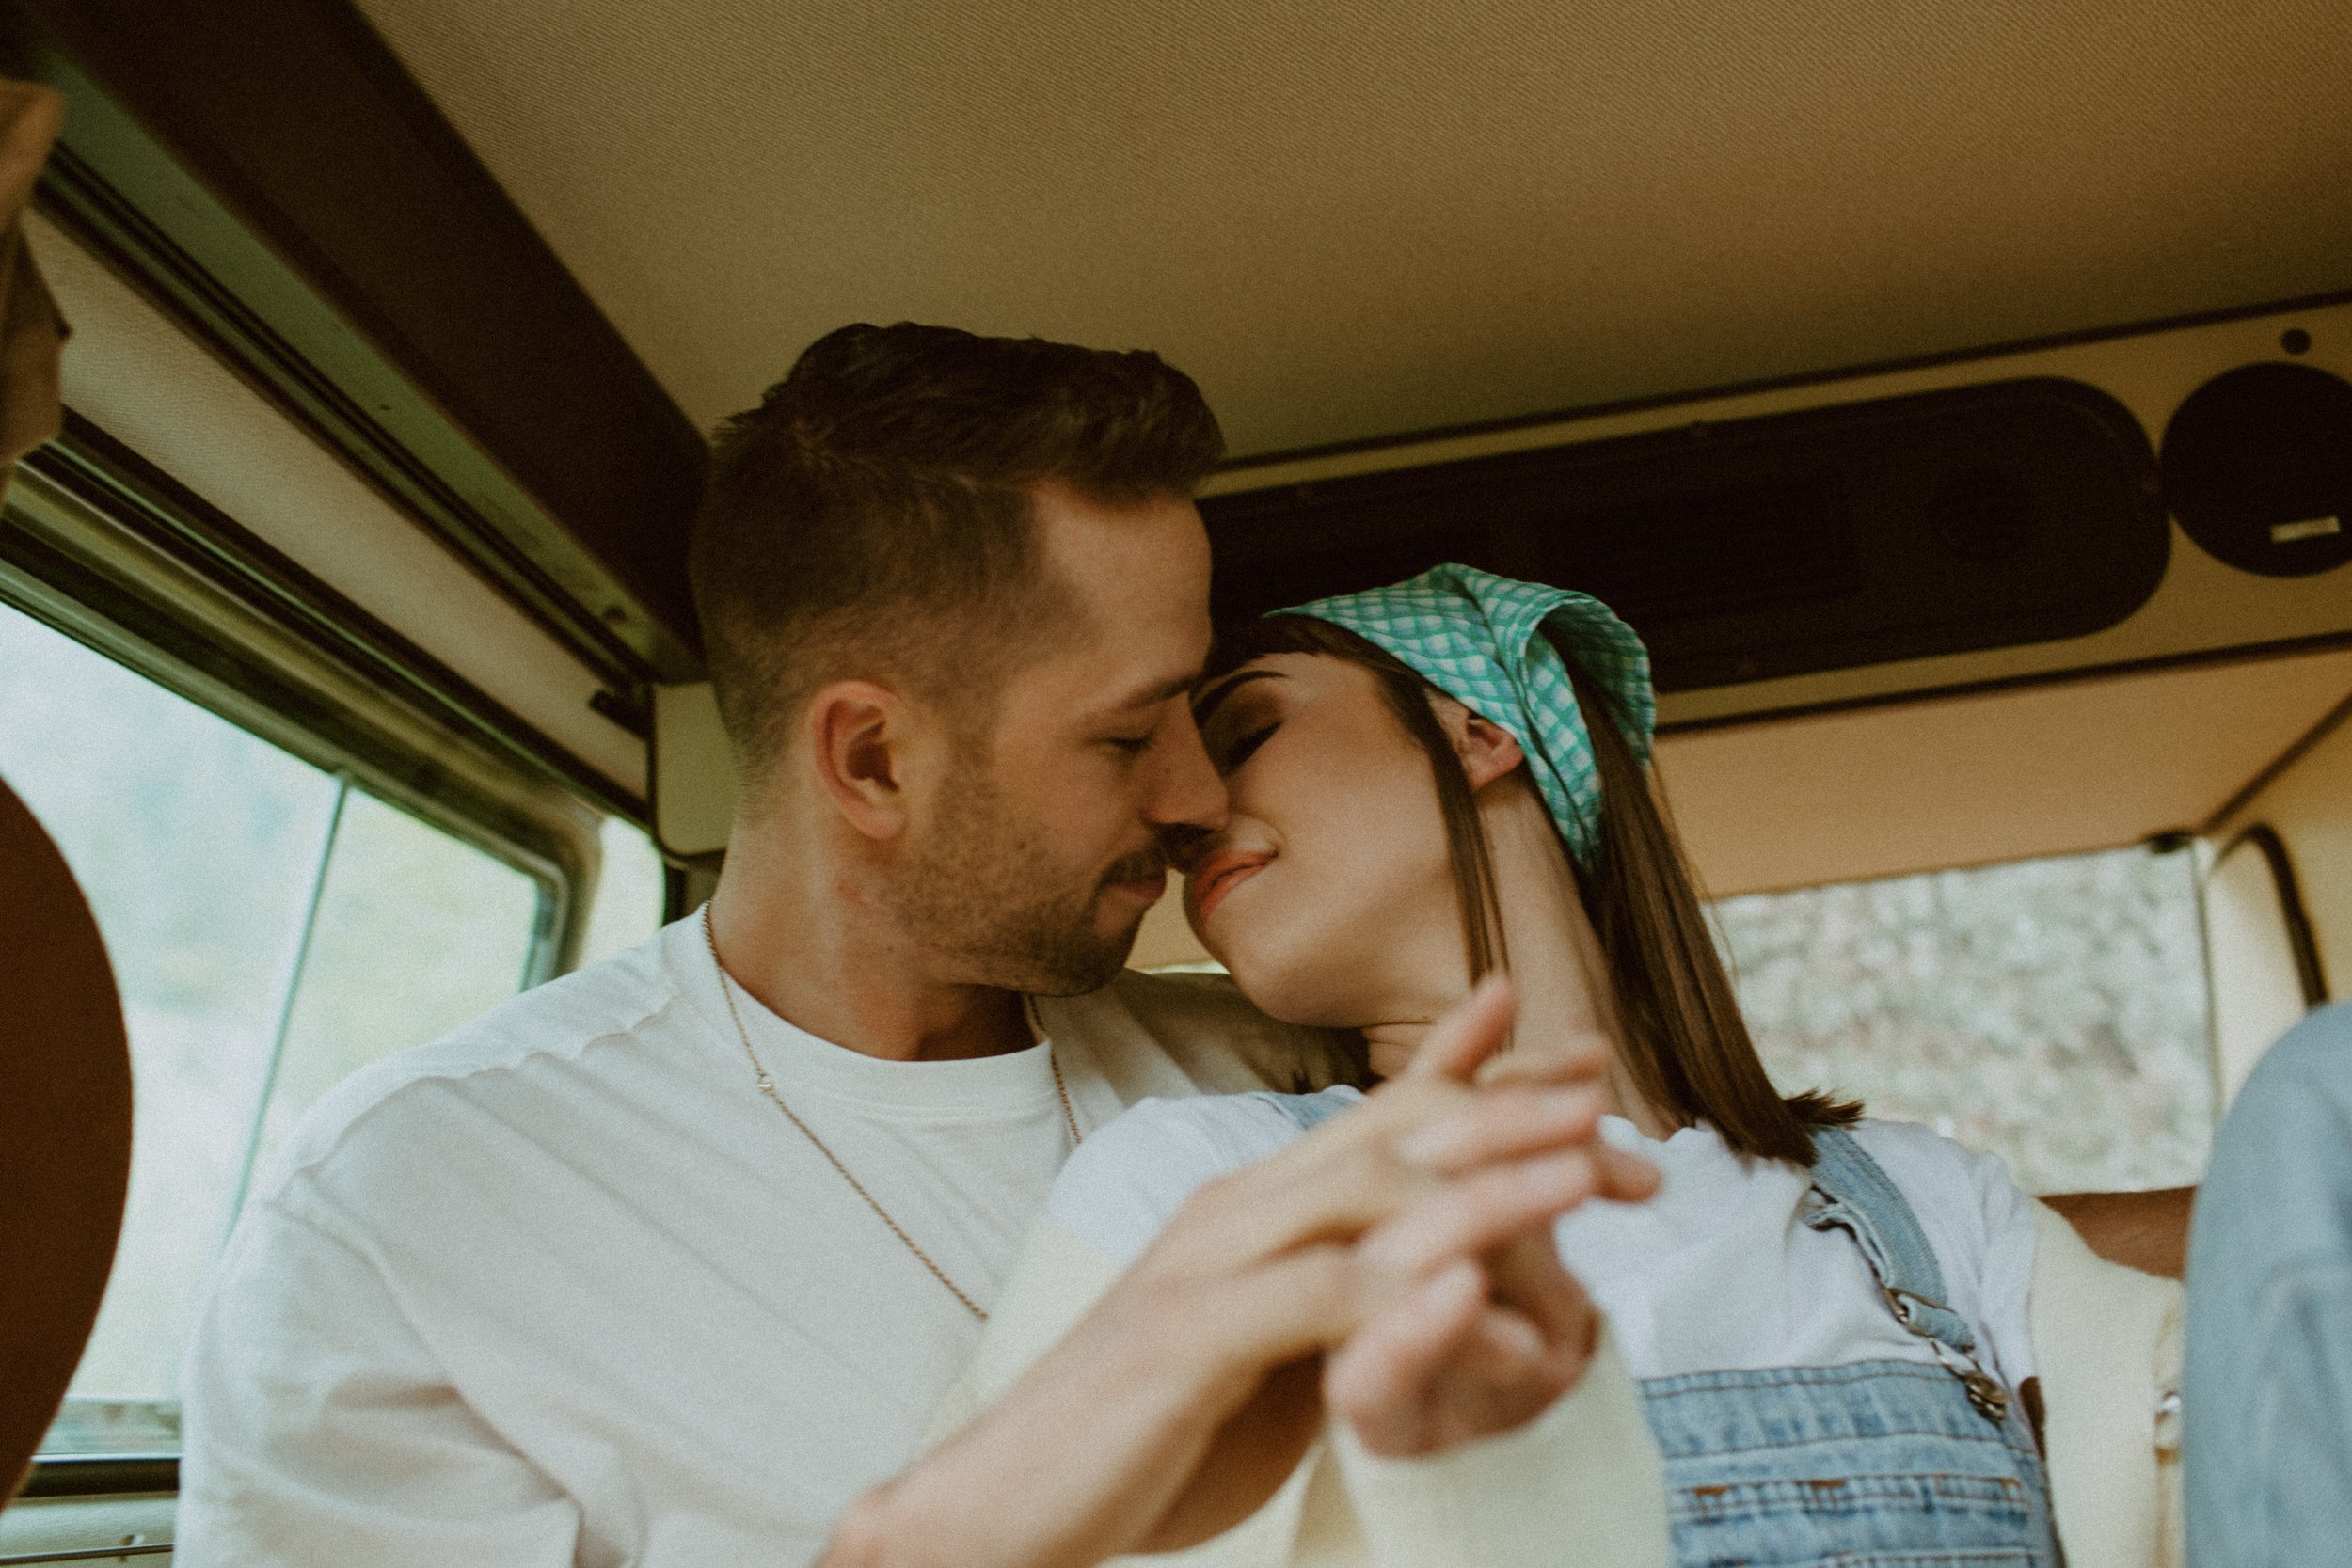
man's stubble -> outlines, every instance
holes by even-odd
[[[1022,818],[976,756],[945,800],[924,847],[913,854],[894,888],[897,913],[909,938],[952,963],[969,981],[1036,995],[1069,996],[1098,990],[1118,974],[1132,948],[1139,922],[1106,935],[1098,928],[1096,912],[1107,882],[1149,875],[1165,863],[1156,850],[1124,858],[1107,870],[1070,871],[1042,825]]]

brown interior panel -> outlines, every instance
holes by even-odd
[[[15,794],[0,782],[0,1068],[7,1075],[0,1114],[0,1504],[12,1496],[69,1384],[98,1311],[113,1258],[128,1187],[132,1122],[132,1080],[126,1036],[111,971],[95,921],[62,856]]]

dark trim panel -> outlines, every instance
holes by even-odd
[[[2299,985],[2307,1007],[2317,1007],[2330,999],[2314,932],[2299,890],[2299,884],[2289,850],[2276,831],[2266,824],[2256,823],[2240,832],[2216,855],[2216,864],[2243,847],[2251,847],[2262,855],[2272,877],[2296,969]]]
[[[706,451],[700,436],[347,0],[256,0],[225,8],[203,0],[27,0],[15,21],[17,71],[59,87],[71,101],[66,132],[40,190],[40,206],[563,637],[617,685],[696,675],[699,641],[684,579],[683,537],[698,495]]]
[[[2110,395],[2079,381],[2030,376],[1218,494],[1200,501],[1215,557],[1212,612],[1220,621],[1404,578],[1448,560],[1537,582],[1572,583],[1608,602],[1645,640],[1659,691],[1670,694],[2087,635],[2124,621],[2159,588],[2172,536],[2156,499],[2156,460],[2140,422]]]
[[[26,1568],[70,1561],[127,1561],[132,1559],[168,1555],[176,1549],[170,1542],[151,1544],[69,1550],[60,1552],[44,1551],[30,1555],[12,1555],[0,1558],[0,1568]]]
[[[1809,372],[1613,400],[1549,410],[1231,457],[1218,467],[1219,473],[1233,473],[1335,456],[1374,451],[1796,388],[2080,345],[2263,316],[2352,303],[2352,289],[2113,326],[2095,328]]]

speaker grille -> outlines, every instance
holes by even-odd
[[[2217,559],[2244,570],[2278,577],[2310,576],[2352,562],[2352,384],[2310,366],[2267,362],[2233,370],[2206,383],[2186,399],[2168,425],[2162,447],[2165,499],[2189,537]]]
[[[2170,551],[2153,453],[2136,418],[2106,394],[2081,384],[2039,378],[1209,499],[1202,504],[1216,555],[1216,609],[1236,617],[1398,579],[1446,560],[1592,592],[1619,610],[1650,645],[1659,687],[1673,690],[2085,634],[2122,621],[2155,591]]]

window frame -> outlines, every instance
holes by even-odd
[[[2319,1007],[2330,1000],[2330,992],[2314,931],[2301,895],[2300,885],[2288,847],[2269,823],[2257,821],[2233,833],[2214,854],[2201,879],[2201,888],[2224,863],[2242,850],[2250,848],[2259,854],[2269,873],[2306,1008]]]
[[[68,414],[64,435],[22,461],[0,514],[1,601],[265,741],[453,835],[531,878],[543,893],[527,980],[533,985],[571,968],[599,869],[598,823],[609,815],[644,826],[644,808],[371,614],[77,415]]]

